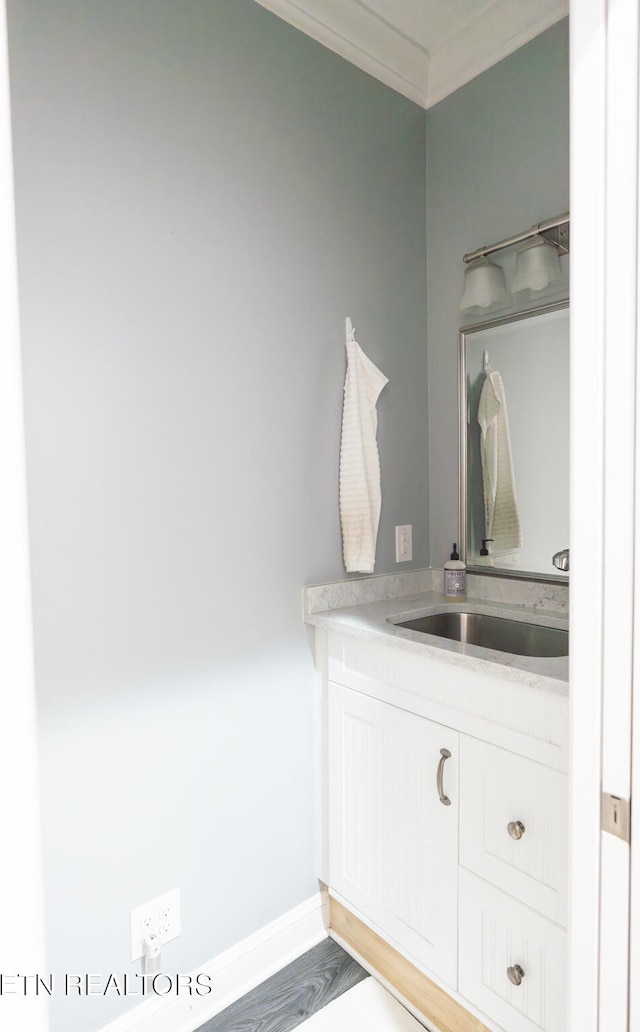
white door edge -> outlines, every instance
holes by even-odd
[[[11,136],[6,6],[4,0],[0,4],[0,282],[2,301],[0,308],[0,565],[0,621],[2,644],[0,651],[0,783],[3,795],[0,860],[0,971],[5,975],[46,974],[38,798],[35,697],[34,690],[23,418]],[[19,982],[15,992],[1,997],[3,1025],[15,1032],[44,1032],[48,1027],[46,996],[21,996]]]
[[[638,13],[636,0],[571,0],[571,186],[572,316],[571,421],[572,443],[571,506],[571,805],[569,1032],[628,1032],[629,996],[629,845],[600,829],[601,790],[626,798],[630,797],[635,573],[634,540],[640,545],[634,519],[636,487],[636,370],[638,231]]]

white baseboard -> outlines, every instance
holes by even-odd
[[[198,974],[209,976],[212,992],[206,995],[154,996],[102,1028],[99,1032],[192,1032],[246,993],[310,948],[328,936],[328,902],[326,892],[318,893],[191,973],[194,984]]]

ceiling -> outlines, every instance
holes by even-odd
[[[508,55],[568,14],[569,0],[256,0],[261,4],[300,30],[399,92],[427,108]]]

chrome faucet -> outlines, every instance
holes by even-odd
[[[569,547],[554,554],[552,561],[554,566],[559,570],[563,572],[569,572]]]

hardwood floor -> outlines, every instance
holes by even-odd
[[[369,976],[335,941],[327,938],[200,1027],[196,1032],[289,1032],[347,990]]]

